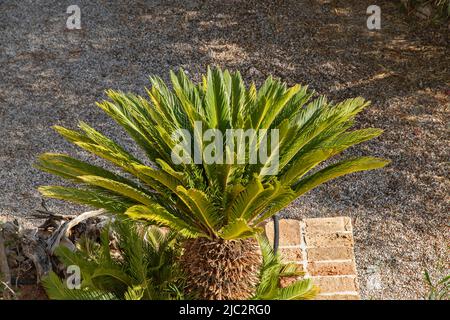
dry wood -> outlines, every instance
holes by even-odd
[[[47,250],[50,255],[53,255],[54,251],[59,245],[62,241],[67,242],[67,241],[71,243],[68,238],[70,234],[70,230],[75,226],[87,219],[102,215],[107,212],[103,209],[99,209],[101,210],[89,211],[81,214],[77,216],[73,219],[69,221],[64,222],[52,235],[47,241]]]
[[[9,267],[7,260],[5,247],[4,243],[5,243],[2,230],[0,230],[0,274],[3,278],[3,282],[7,285],[9,286],[11,282],[11,275]]]

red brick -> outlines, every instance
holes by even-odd
[[[263,226],[265,235],[266,235],[271,246],[273,247],[274,234],[273,227],[273,222],[271,221],[266,223]]]
[[[338,260],[353,259],[354,255],[352,247],[326,247],[322,248],[307,248],[307,257],[308,261],[332,260]]]
[[[311,275],[318,275],[322,276],[331,275],[355,275],[356,273],[355,265],[353,261],[343,262],[338,262],[334,261],[330,262],[324,262],[322,263],[316,261],[308,263],[307,270]]]
[[[357,291],[356,277],[348,277],[313,277],[312,279],[314,284],[320,288],[320,293],[329,293],[347,291]]]
[[[306,231],[309,232],[325,233],[336,232],[351,231],[351,221],[349,217],[334,217],[332,218],[319,218],[305,219],[306,227]]]
[[[296,282],[298,280],[302,278],[300,277],[281,277],[280,280],[280,286],[283,288],[288,286]]]
[[[316,296],[315,300],[360,300],[360,299],[359,295],[355,294],[343,294],[325,295],[320,295]]]
[[[300,245],[301,243],[300,221],[292,219],[281,219],[279,222],[279,247],[286,246],[291,246]],[[268,238],[271,243],[273,243],[273,223],[272,221],[265,224],[265,231]]]
[[[307,232],[306,237],[306,243],[307,247],[342,247],[340,246],[349,247],[353,247],[353,238],[351,233],[345,233],[337,232],[335,233],[321,234],[313,232]]]
[[[283,287],[285,287],[293,283],[298,280],[302,279],[304,271],[303,264],[295,264],[297,268],[296,269],[297,272],[301,273],[301,274],[297,276],[285,277],[281,277],[280,280],[280,285]]]
[[[279,248],[280,254],[284,262],[299,262],[303,261],[302,250],[299,246],[298,248]]]

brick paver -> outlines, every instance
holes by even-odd
[[[284,262],[294,262],[299,265],[299,269],[305,271],[305,277],[312,278],[313,282],[320,288],[320,292],[316,299],[321,300],[360,300],[356,271],[356,267],[353,248],[354,244],[351,221],[350,217],[334,217],[332,218],[316,218],[300,220],[288,219],[280,220],[279,250]],[[265,225],[266,234],[271,242],[273,241],[273,221]],[[282,285],[287,285],[296,279],[290,278],[282,280]]]

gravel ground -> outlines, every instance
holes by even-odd
[[[373,105],[359,120],[358,125],[382,127],[387,132],[374,141],[353,149],[348,154],[370,154],[392,159],[392,164],[384,170],[352,175],[318,188],[289,207],[283,214],[296,217],[352,216],[354,224],[357,262],[362,296],[367,299],[418,299],[426,292],[421,273],[426,267],[435,278],[448,272],[448,219],[449,181],[447,176],[449,152],[449,85],[450,57],[447,27],[420,27],[410,20],[390,1],[375,1],[382,9],[382,30],[370,33],[366,27],[366,7],[374,1],[255,1],[202,1],[198,0],[154,1],[75,1],[81,8],[82,30],[65,30],[69,1],[0,1],[0,215],[4,218],[20,218],[24,223],[37,224],[29,215],[40,206],[41,200],[36,187],[60,181],[31,167],[37,155],[45,151],[66,151],[86,159],[87,155],[64,142],[50,129],[50,125],[57,124],[73,127],[77,120],[84,120],[126,144],[130,141],[93,104],[104,97],[103,89],[112,88],[142,93],[149,74],[157,74],[167,78],[169,68],[183,67],[196,77],[210,64],[241,70],[245,79],[259,82],[270,73],[290,83],[307,83],[318,92],[337,100],[360,95],[372,101]],[[48,203],[49,209],[67,213],[80,212],[79,208],[54,201]]]

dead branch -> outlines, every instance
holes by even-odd
[[[52,255],[61,242],[66,242],[72,243],[69,239],[70,231],[73,227],[77,225],[81,222],[90,218],[105,214],[107,212],[103,209],[99,209],[101,210],[89,211],[81,214],[77,216],[73,219],[69,221],[65,221],[52,235],[47,241],[47,250],[50,255]]]
[[[9,286],[11,282],[11,275],[7,259],[5,246],[4,243],[5,243],[2,230],[0,230],[0,273],[3,277],[3,282],[7,284]]]

